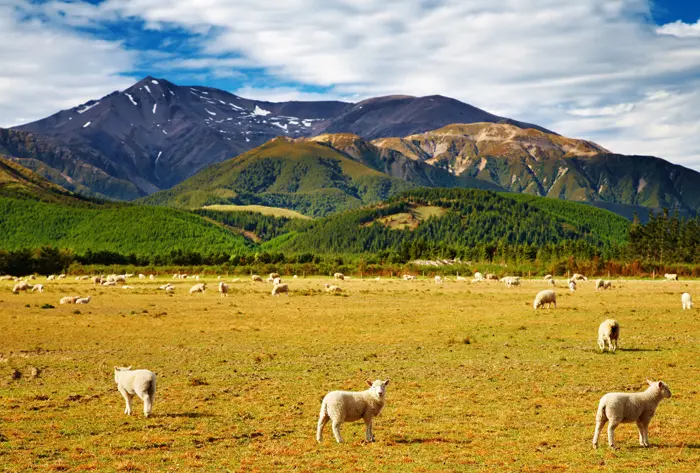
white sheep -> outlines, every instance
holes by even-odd
[[[547,281],[549,286],[554,287],[555,287],[555,280],[553,279],[548,279]]]
[[[333,285],[330,285],[326,283],[324,286],[327,293],[328,292],[340,293],[344,290],[341,287]]]
[[[158,290],[166,290],[170,287],[173,287],[172,284],[168,283],[167,284],[159,286]]]
[[[66,274],[61,274],[57,276],[57,279],[64,279],[66,278]]]
[[[366,380],[369,389],[360,392],[340,391],[331,391],[323,398],[317,428],[316,438],[319,444],[322,440],[322,431],[329,419],[332,424],[332,430],[336,440],[339,444],[343,441],[340,430],[341,425],[346,422],[354,422],[362,419],[365,424],[365,438],[367,442],[372,442],[376,439],[373,434],[373,418],[380,415],[385,405],[386,393],[386,387],[390,384],[390,379],[383,381],[377,379],[373,382]]]
[[[33,292],[37,291],[40,293],[42,293],[44,289],[44,286],[41,284],[37,284],[32,287],[31,292]]]
[[[169,286],[165,288],[165,292],[167,293],[171,293],[174,292],[175,287],[173,286]]]
[[[460,276],[456,276],[456,281],[459,281],[464,282],[468,280],[464,277]]]
[[[191,287],[189,291],[190,294],[203,293],[206,289],[206,284],[204,283],[198,283]]]
[[[268,278],[267,281],[269,282],[273,282],[274,284],[274,280],[279,278],[281,277],[279,273],[273,272],[274,273],[270,273]]]
[[[91,298],[91,296],[89,296],[85,297],[76,299],[74,303],[77,304],[87,304],[90,302]]]
[[[126,403],[125,414],[131,415],[132,411],[132,401],[134,393],[144,401],[144,416],[147,417],[151,414],[156,391],[156,374],[146,369],[136,370],[131,370],[132,366],[126,367],[118,367],[114,366],[114,378],[120,392],[124,398]]]
[[[263,280],[261,276],[257,275],[252,275],[251,278],[252,282],[263,282]]]
[[[619,338],[620,330],[619,323],[613,319],[607,319],[599,325],[598,338],[598,344],[601,352],[605,350],[607,342],[608,351],[615,352],[617,348],[617,342]]]
[[[146,275],[145,275],[141,273],[138,275],[139,279],[146,279]]]
[[[596,281],[596,290],[600,290],[601,289],[606,290],[612,288],[612,281],[599,279],[597,280]]]
[[[155,280],[155,275],[151,274],[147,277],[149,277],[149,280]]]
[[[99,276],[93,276],[92,279],[93,285],[98,285],[103,283],[103,279]]]
[[[29,284],[25,281],[19,281],[18,283],[13,286],[12,293],[17,294],[21,291],[26,291],[31,290],[33,286]]]
[[[683,310],[690,309],[692,309],[693,306],[692,299],[691,295],[688,293],[683,293],[681,297],[682,305]]]
[[[282,281],[280,277],[278,277],[273,279],[273,285],[278,285],[282,284]]]
[[[77,296],[67,296],[60,299],[59,304],[73,304],[81,297]]]
[[[554,277],[550,274],[548,274],[544,276],[544,280],[546,281],[554,279],[552,278]]]
[[[486,273],[485,279],[491,281],[497,281],[499,280],[498,276],[494,274],[488,273],[487,275]]]
[[[105,281],[100,285],[105,286],[116,286],[117,283],[114,281]]]
[[[344,280],[345,278],[345,277],[342,273],[338,272],[337,272],[335,273],[334,274],[334,279],[337,280]]]
[[[571,278],[571,280],[578,281],[586,281],[589,279],[583,275],[578,273],[574,273]]]
[[[281,293],[285,293],[288,297],[289,293],[289,289],[287,284],[275,284],[273,288],[271,294],[271,295],[275,296],[279,296]]]
[[[29,275],[27,279],[30,280],[36,280],[36,276],[34,274],[30,274],[32,275]]]
[[[409,281],[416,280],[416,276],[408,274],[404,274],[403,277],[403,278],[405,281]]]
[[[665,275],[664,273],[664,278],[668,281],[678,281],[678,275],[674,273],[675,274],[671,274],[667,273]]]
[[[221,297],[228,297],[228,292],[229,286],[222,281],[220,281],[218,286],[218,290],[220,293]]]
[[[521,284],[520,277],[512,276],[507,276],[502,279],[502,281],[505,285],[505,286],[510,288],[511,287],[518,286]]]
[[[474,273],[474,280],[482,280],[483,278],[483,277],[482,273],[481,273],[477,271],[477,272]]]
[[[600,400],[596,416],[596,425],[592,443],[593,448],[597,448],[600,431],[608,420],[608,440],[610,448],[616,448],[614,441],[614,432],[619,423],[636,423],[639,431],[639,438],[640,446],[649,447],[648,427],[661,400],[671,397],[671,392],[668,386],[662,381],[654,382],[647,380],[649,386],[644,392],[630,393],[607,393]]]
[[[570,292],[573,293],[576,291],[576,285],[577,287],[576,281],[572,279],[573,280],[570,280],[568,284]]]
[[[547,306],[547,308],[551,308],[552,304],[556,309],[556,293],[552,290],[543,290],[538,293],[533,303],[533,306],[535,310],[540,307],[544,307],[545,303]]]
[[[47,281],[55,280],[56,278],[56,276],[52,274],[47,277]]]
[[[123,288],[121,289],[127,290],[134,289],[134,286],[126,285],[125,285],[121,287]]]
[[[444,280],[440,275],[436,275],[434,278],[435,283],[437,284],[441,284],[445,281]]]

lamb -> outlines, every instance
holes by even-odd
[[[678,281],[678,275],[676,274],[672,274],[666,273],[665,275],[664,273],[664,278],[668,281]]]
[[[688,309],[692,309],[693,306],[692,299],[691,295],[688,293],[683,293],[681,297],[682,305],[682,309],[684,310]]]
[[[617,342],[619,338],[620,330],[619,323],[613,319],[607,319],[599,325],[598,338],[598,344],[602,353],[604,351],[607,343],[608,351],[615,352],[617,347]]]
[[[31,292],[33,292],[37,291],[41,293],[43,292],[44,288],[45,287],[41,284],[37,284],[32,287]]]
[[[190,294],[203,293],[206,289],[206,284],[202,283],[198,283],[191,287],[189,291]]]
[[[120,392],[124,398],[126,403],[125,414],[131,415],[132,411],[132,401],[134,393],[144,401],[144,416],[149,417],[152,411],[153,403],[155,399],[156,385],[156,374],[146,369],[136,370],[131,370],[132,366],[126,367],[118,367],[114,366],[114,378]]]
[[[376,439],[373,434],[373,418],[380,415],[385,405],[386,389],[390,382],[388,378],[386,381],[377,380],[373,382],[366,380],[369,389],[360,392],[338,391],[332,391],[323,398],[317,428],[316,440],[320,443],[322,439],[322,431],[328,421],[332,421],[332,428],[335,439],[339,444],[343,441],[339,427],[345,422],[354,422],[362,419],[365,424],[365,437],[367,442],[372,442]]]
[[[572,280],[569,281],[568,285],[571,293],[574,293],[576,290],[576,285],[577,287],[576,281],[572,279]]]
[[[79,298],[74,301],[75,304],[87,304],[90,302],[91,298],[91,296],[86,296],[88,297]]]
[[[73,304],[81,297],[77,296],[67,296],[60,299],[59,304]]]
[[[26,281],[20,281],[13,287],[12,292],[17,295],[20,291],[26,291],[31,290],[33,286],[29,285]]]
[[[218,290],[220,293],[221,297],[228,297],[228,292],[229,286],[222,281],[220,281],[218,286]]]
[[[263,282],[263,280],[261,276],[257,275],[252,275],[251,278],[252,282]]]
[[[334,274],[334,279],[337,280],[344,280],[345,278],[345,277],[342,273],[338,272],[337,272],[335,273]]]
[[[289,295],[289,289],[287,284],[275,284],[273,288],[271,294],[271,295],[275,296],[279,296],[282,293]]]
[[[608,430],[608,440],[610,448],[616,449],[614,441],[614,431],[619,424],[635,422],[638,428],[640,446],[649,447],[648,428],[650,422],[654,415],[658,405],[663,399],[671,397],[671,392],[668,386],[662,381],[654,382],[647,380],[649,386],[644,392],[630,393],[607,393],[600,400],[596,417],[596,426],[592,442],[593,448],[597,448],[598,440],[601,428],[609,421]]]
[[[544,307],[545,303],[547,306],[547,308],[551,308],[552,304],[556,309],[556,293],[552,290],[543,290],[537,294],[533,304],[534,309],[536,310],[540,307]]]
[[[444,280],[440,275],[436,275],[434,278],[436,284],[441,284],[445,281]]]
[[[333,285],[330,285],[326,283],[324,286],[325,286],[326,293],[327,292],[341,293],[343,290],[341,287]]]

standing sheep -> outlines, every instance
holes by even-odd
[[[692,299],[691,295],[688,293],[683,293],[681,297],[682,305],[682,309],[684,310],[688,309],[692,309],[693,306]]]
[[[365,436],[367,443],[375,440],[373,433],[373,418],[381,414],[385,404],[386,388],[391,381],[388,379],[384,381],[377,380],[373,382],[366,380],[369,389],[360,392],[338,391],[333,391],[327,394],[323,399],[318,422],[316,438],[319,444],[322,440],[322,432],[327,422],[331,420],[333,433],[337,442],[342,443],[340,427],[344,422],[354,422],[362,419],[365,424]]]
[[[268,278],[267,281],[269,282],[273,282],[274,284],[274,280],[280,278],[280,274],[275,272],[271,273],[270,273]]]
[[[276,286],[275,284],[271,293],[272,296],[278,296],[282,293],[285,293],[288,297],[289,293],[289,289],[287,284],[277,284]]]
[[[131,366],[127,367],[118,367],[114,366],[114,378],[119,390],[126,402],[125,414],[131,415],[132,411],[132,401],[134,393],[144,401],[144,416],[147,417],[151,414],[156,390],[156,374],[146,369],[136,370],[131,371]]]
[[[573,279],[571,279],[568,284],[569,288],[571,293],[574,293],[576,291],[576,287],[577,285],[575,280]]]
[[[494,281],[498,281],[499,279],[497,275],[489,273],[485,276],[486,280]]]
[[[405,281],[409,281],[416,280],[416,276],[408,274],[404,274],[403,276],[403,280]]]
[[[538,293],[533,303],[534,310],[536,310],[540,307],[544,307],[545,303],[547,306],[547,308],[551,308],[552,304],[556,309],[556,293],[552,290],[543,290]]]
[[[678,275],[674,273],[672,274],[666,273],[665,275],[664,273],[664,278],[668,281],[678,281]]]
[[[190,294],[203,293],[206,289],[206,284],[204,283],[198,283],[191,287],[189,291]]]
[[[29,285],[26,281],[20,281],[13,287],[12,292],[17,295],[20,291],[26,291],[31,290],[33,286]]]
[[[615,352],[617,347],[617,342],[619,338],[620,330],[619,323],[613,319],[607,319],[599,325],[598,338],[598,344],[602,353],[604,351],[607,343],[608,351]]]
[[[549,286],[554,287],[555,287],[555,280],[553,279],[548,279],[547,281]]]
[[[252,282],[263,282],[263,280],[261,276],[257,275],[252,275],[251,278]]]
[[[544,280],[547,281],[554,279],[552,278],[554,277],[550,274],[548,274],[544,276]]]
[[[474,278],[472,278],[476,281],[482,280],[483,278],[483,277],[482,273],[481,273],[477,271],[477,272],[474,273]]]
[[[440,275],[436,275],[434,278],[436,284],[441,284],[445,281],[444,280]]]
[[[342,273],[338,272],[337,272],[335,273],[334,274],[334,279],[337,280],[344,280],[345,278],[345,277]]]
[[[222,298],[223,297],[228,297],[228,292],[229,286],[222,281],[220,281],[218,286],[218,290],[220,293]]]
[[[615,448],[614,437],[614,432],[618,424],[636,422],[639,432],[640,446],[649,447],[648,432],[648,426],[661,400],[671,397],[671,392],[668,386],[662,381],[654,382],[647,380],[649,387],[642,393],[607,393],[600,400],[596,417],[596,425],[592,443],[593,448],[597,448],[600,431],[608,420],[608,440],[610,448]]]
[[[37,291],[41,293],[43,293],[44,287],[42,284],[37,284],[32,287],[31,292],[33,292]]]

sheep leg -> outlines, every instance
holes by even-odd
[[[148,418],[151,413],[152,409],[152,401],[151,396],[147,393],[145,393],[142,398],[144,405],[143,410],[144,408],[144,416]]]
[[[643,422],[642,426],[643,430],[643,436],[644,442],[643,446],[645,447],[649,447],[650,446],[649,442],[648,433],[648,424],[644,424]]]
[[[601,430],[604,426],[607,421],[608,420],[604,417],[600,418],[596,418],[596,425],[592,443],[593,443],[593,448],[597,448],[598,444],[599,435]]]
[[[638,428],[639,434],[639,440],[640,446],[644,447],[645,446],[644,427],[643,423],[641,421],[637,421],[636,423]]]
[[[340,422],[333,420],[332,425],[332,429],[337,443],[342,443],[343,441],[341,434],[340,429],[341,422]]]
[[[603,353],[605,350],[605,342],[603,339],[599,338],[598,341],[599,348]]]
[[[365,418],[366,436],[366,441],[369,442],[374,442],[373,429],[373,423],[372,418],[367,418],[366,420]]]
[[[610,344],[612,349],[613,354],[616,350],[617,348],[617,340],[611,340]]]
[[[125,400],[126,404],[125,410],[124,413],[128,415],[131,415],[132,411],[131,402],[132,404],[132,395],[128,393],[125,389],[120,386],[119,391],[122,395]]]
[[[322,441],[322,432],[325,426],[330,419],[326,412],[322,412],[320,416],[318,421],[316,438],[319,443]]]
[[[619,424],[620,422],[616,420],[610,420],[608,426],[608,438],[609,446],[612,450],[616,448],[614,441],[614,433],[615,429]]]

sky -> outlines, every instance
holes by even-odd
[[[338,99],[352,102],[375,96],[393,94],[449,96],[502,116],[540,125],[567,136],[592,140],[617,153],[657,156],[700,171],[700,1],[680,0],[269,0],[144,0],[40,1],[0,0],[0,128],[26,123],[126,88],[147,74],[180,84],[218,87],[244,97],[272,101]]]

